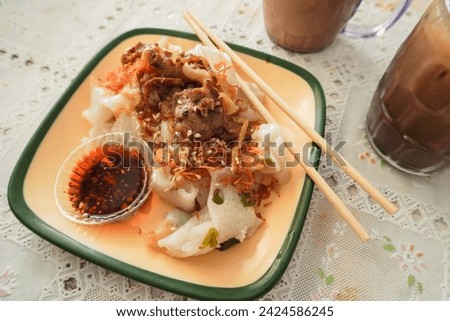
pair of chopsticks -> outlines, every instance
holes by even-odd
[[[228,54],[232,60],[274,103],[324,151],[328,155],[376,201],[389,213],[392,214],[397,210],[396,206],[389,201],[354,168],[313,129],[310,125],[291,109],[289,105],[269,86],[223,41],[216,36],[196,17],[192,13],[188,12],[184,14],[184,18],[194,31],[200,40],[207,46],[219,49]],[[365,242],[371,238],[368,233],[320,175],[310,164],[305,164],[303,160],[293,151],[291,147],[287,147],[290,151],[309,177],[313,180],[316,185],[325,195],[330,202],[361,240]],[[236,75],[240,86],[242,90],[265,120],[267,122],[276,124],[277,122],[240,76]]]

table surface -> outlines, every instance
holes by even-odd
[[[7,200],[7,186],[12,170],[31,136],[54,103],[86,63],[100,48],[123,32],[140,27],[157,27],[191,32],[181,15],[187,9],[191,10],[216,32],[222,39],[283,58],[310,71],[322,84],[327,102],[326,137],[335,146],[341,146],[341,152],[348,161],[398,205],[399,211],[393,216],[388,215],[376,204],[342,171],[322,158],[319,172],[369,231],[372,240],[367,243],[361,243],[319,190],[314,190],[307,219],[296,250],[286,271],[275,287],[261,299],[271,300],[448,300],[450,283],[449,257],[450,253],[450,170],[445,170],[428,178],[411,177],[383,164],[370,147],[364,133],[364,120],[376,85],[396,51],[425,10],[429,0],[414,1],[400,21],[384,35],[373,39],[351,39],[341,35],[330,47],[319,53],[301,54],[287,51],[272,43],[264,30],[261,1],[240,0],[222,1],[201,0],[184,2],[172,0],[126,1],[122,0],[110,1],[25,1],[1,0],[0,5],[0,242],[0,300],[184,300],[188,298],[145,285],[81,259],[40,238],[21,224],[12,213]],[[358,24],[372,21],[392,9],[390,1],[370,0],[365,3],[354,19]]]

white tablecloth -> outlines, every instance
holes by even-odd
[[[0,300],[183,300],[187,298],[140,283],[107,270],[64,251],[32,233],[19,222],[9,208],[6,195],[9,178],[15,164],[30,137],[51,107],[88,60],[104,45],[125,31],[139,27],[157,27],[191,32],[181,15],[188,8],[209,25],[222,39],[268,53],[290,61],[310,71],[322,84],[327,99],[326,137],[334,146],[343,144],[341,154],[400,207],[395,216],[388,215],[340,170],[323,159],[320,168],[321,174],[370,232],[372,240],[365,244],[361,243],[320,192],[315,189],[306,222],[294,256],[281,280],[263,299],[270,300],[448,300],[450,283],[449,257],[450,253],[450,169],[426,178],[411,177],[382,164],[370,147],[364,135],[363,124],[375,86],[397,49],[416,23],[430,0],[416,0],[397,24],[384,35],[375,39],[351,39],[340,36],[327,50],[312,54],[300,54],[287,51],[273,44],[264,31],[261,1],[240,0],[222,1],[200,0],[194,1],[158,0],[136,1],[66,1],[62,0],[26,1],[2,0],[0,6]],[[374,20],[379,10],[390,11],[389,1],[370,0],[371,6],[365,5],[355,18],[359,22]]]

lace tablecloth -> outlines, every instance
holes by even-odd
[[[384,35],[375,39],[351,39],[341,36],[328,48],[320,53],[300,54],[287,51],[273,44],[264,31],[261,1],[240,0],[224,1],[199,0],[182,2],[174,0],[117,1],[66,1],[62,0],[26,1],[0,0],[0,260],[0,300],[186,300],[184,297],[145,285],[107,270],[64,251],[33,234],[19,222],[9,208],[6,195],[9,178],[17,159],[44,116],[88,60],[105,44],[123,32],[139,27],[157,27],[191,32],[181,15],[188,8],[209,25],[222,39],[268,53],[295,63],[313,73],[323,85],[327,102],[326,137],[333,145],[341,144],[341,153],[362,173],[399,206],[399,213],[390,217],[339,169],[322,160],[320,173],[370,231],[372,241],[362,245],[319,190],[314,191],[308,216],[294,256],[282,278],[274,288],[261,299],[268,300],[448,300],[450,281],[449,259],[450,251],[450,170],[425,178],[415,178],[398,172],[382,163],[369,146],[364,134],[363,125],[372,94],[378,81],[397,49],[423,13],[430,0],[416,0],[397,24]],[[390,1],[372,0],[354,18],[360,22],[372,21],[379,11],[391,10]]]

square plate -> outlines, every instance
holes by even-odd
[[[158,221],[170,207],[154,193],[139,212],[125,221],[103,226],[81,226],[68,221],[58,212],[53,196],[53,188],[57,172],[66,157],[88,134],[89,126],[80,113],[90,105],[90,78],[102,78],[106,70],[120,66],[121,52],[139,42],[157,42],[164,36],[170,43],[181,45],[186,51],[199,43],[194,34],[161,29],[136,29],[121,35],[109,43],[87,64],[51,110],[23,152],[10,179],[8,190],[8,198],[11,209],[22,223],[38,235],[68,252],[123,275],[153,286],[182,295],[205,300],[243,300],[256,299],[270,290],[278,281],[286,269],[294,252],[306,217],[313,188],[313,183],[299,166],[291,167],[291,180],[281,187],[280,196],[275,196],[271,205],[260,210],[265,222],[253,236],[225,251],[214,251],[202,256],[180,259],[171,257],[146,245],[142,234]],[[250,49],[234,45],[230,45],[287,103],[298,111],[307,122],[323,136],[325,115],[325,100],[322,88],[314,76],[298,66],[275,57]],[[300,130],[269,101],[265,103],[273,115],[280,115],[280,124],[292,140],[297,149],[318,163],[320,152]]]

